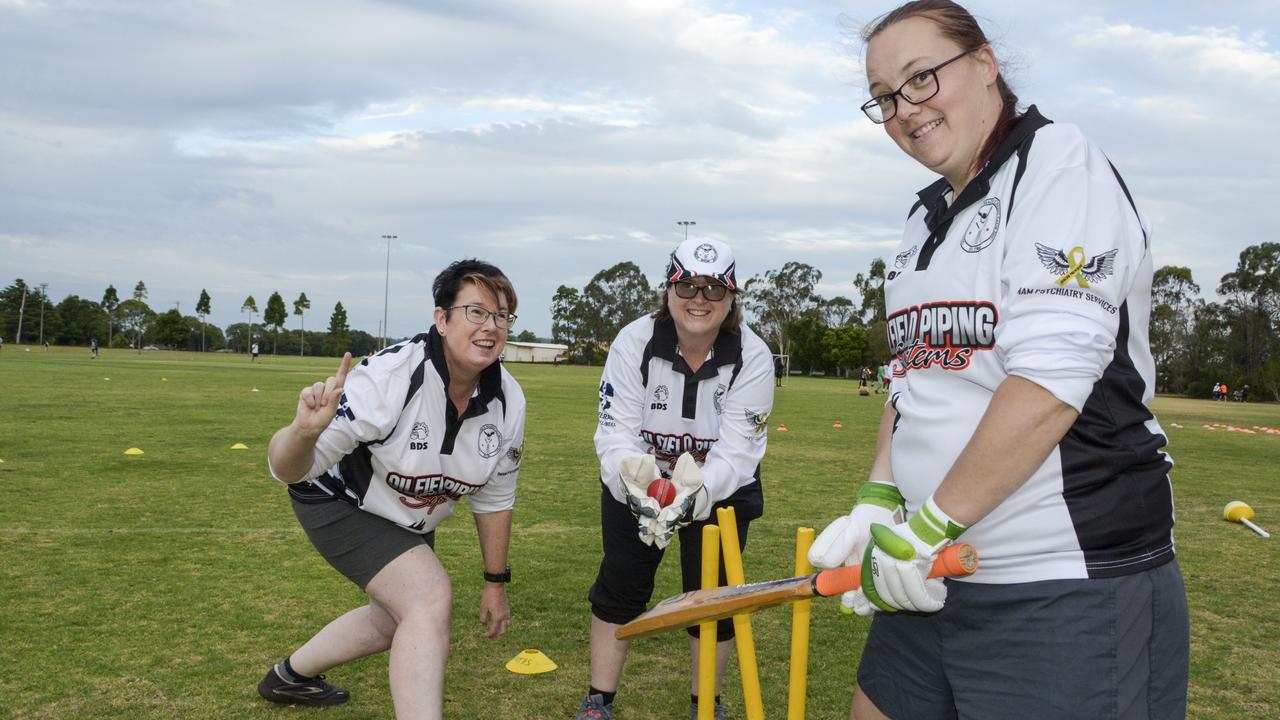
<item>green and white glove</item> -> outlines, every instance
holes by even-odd
[[[874,523],[894,525],[905,520],[904,499],[894,484],[869,480],[861,486],[856,497],[856,505],[850,513],[831,522],[818,536],[809,549],[808,558],[813,567],[830,568],[859,563],[870,540],[870,526]],[[858,589],[842,594],[842,611],[868,616],[875,611],[862,590]]]
[[[654,544],[657,528],[657,519],[661,509],[656,500],[648,496],[648,488],[651,482],[659,477],[659,472],[653,455],[646,454],[626,457],[621,460],[619,468],[624,502],[635,517],[639,528],[638,534],[641,541],[648,545]]]
[[[870,530],[872,538],[864,553],[861,584],[868,600],[880,610],[890,612],[901,610],[917,612],[936,612],[944,606],[947,589],[941,579],[929,579],[928,575],[937,552],[960,536],[968,528],[956,522],[938,507],[931,496],[908,521],[891,527],[881,524],[873,524]]]
[[[689,453],[683,453],[678,459],[670,479],[676,488],[676,495],[672,502],[658,513],[655,523],[654,545],[660,549],[665,548],[680,529],[696,521],[706,520],[710,515],[711,501],[700,470],[696,462]]]

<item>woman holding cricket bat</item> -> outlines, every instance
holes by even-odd
[[[832,523],[815,541],[809,558],[820,568],[862,561],[862,589],[846,595],[845,604],[860,615],[875,615],[858,672],[851,718],[1176,718],[1185,716],[1189,640],[1185,588],[1174,556],[1172,496],[1163,430],[1146,407],[1153,395],[1154,366],[1147,339],[1152,274],[1151,235],[1118,171],[1076,126],[1051,123],[1032,106],[1021,112],[985,34],[968,11],[948,0],[921,0],[903,5],[871,24],[864,35],[870,96],[861,109],[911,158],[942,176],[918,194],[885,284],[888,335],[893,358],[890,397],[883,414],[873,466],[851,514]],[[933,556],[961,535],[982,557],[977,573],[961,581],[924,578]]]
[[[773,400],[773,364],[768,346],[742,321],[733,254],[727,243],[709,239],[687,239],[671,254],[666,274],[667,285],[659,310],[624,326],[610,348],[601,380],[598,425],[594,440],[601,467],[601,525],[604,556],[588,598],[591,604],[591,684],[578,709],[578,720],[609,720],[630,642],[615,639],[616,629],[644,613],[653,593],[655,574],[669,542],[679,534],[683,590],[700,587],[701,530],[714,507],[734,507],[740,543],[745,544],[749,522],[764,513],[759,464],[766,449],[766,427]],[[716,718],[724,717],[717,694],[732,647],[733,624],[726,620],[717,625]],[[696,670],[698,653],[697,627],[690,628],[690,648]],[[655,480],[657,488],[670,487],[675,497],[649,496]],[[700,691],[693,671],[691,718]]]
[[[512,510],[523,442],[525,403],[521,388],[499,362],[518,302],[513,287],[500,269],[476,259],[451,263],[433,282],[434,322],[430,330],[352,365],[348,352],[335,376],[301,390],[294,421],[274,434],[268,452],[271,473],[288,485],[293,511],[314,546],[327,562],[366,593],[368,602],[334,620],[268,672],[258,688],[263,698],[277,703],[322,706],[347,702],[350,693],[326,682],[322,673],[350,660],[389,650],[390,687],[397,718],[441,719],[452,604],[451,580],[434,553],[433,532],[465,495],[475,521],[483,563],[484,586],[478,615],[489,639],[507,632],[511,615],[504,584],[512,578],[507,562]]]

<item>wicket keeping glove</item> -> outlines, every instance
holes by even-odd
[[[639,527],[639,538],[647,545],[653,545],[657,529],[657,518],[661,509],[656,500],[648,496],[648,485],[659,476],[654,456],[646,454],[623,458],[620,463],[620,476],[624,502],[635,517]]]
[[[849,514],[831,522],[814,541],[808,552],[809,563],[818,568],[831,568],[859,563],[871,538],[870,524],[896,525],[905,519],[905,501],[895,485],[871,480],[861,486],[856,497],[856,505]],[[858,589],[843,594],[841,607],[844,612],[851,611],[862,616],[869,616],[875,611],[862,590]]]
[[[673,501],[659,512],[655,525],[655,547],[665,548],[680,529],[696,521],[706,520],[710,515],[711,503],[700,469],[693,458],[689,453],[683,453],[678,459],[671,478],[677,492]]]
[[[868,600],[882,611],[893,612],[900,610],[919,612],[936,612],[944,606],[947,592],[942,579],[928,577],[936,553],[960,536],[967,528],[957,523],[938,507],[931,496],[908,521],[891,527],[875,523],[871,527],[872,540],[865,550],[861,573],[861,583]]]

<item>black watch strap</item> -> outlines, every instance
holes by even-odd
[[[499,583],[511,583],[511,570],[510,566],[507,566],[502,573],[491,573],[487,571],[483,571],[483,577],[486,582]]]

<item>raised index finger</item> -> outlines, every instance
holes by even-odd
[[[335,376],[335,386],[340,388],[344,387],[346,378],[348,374],[352,361],[352,353],[346,352],[343,357],[339,368]]]

